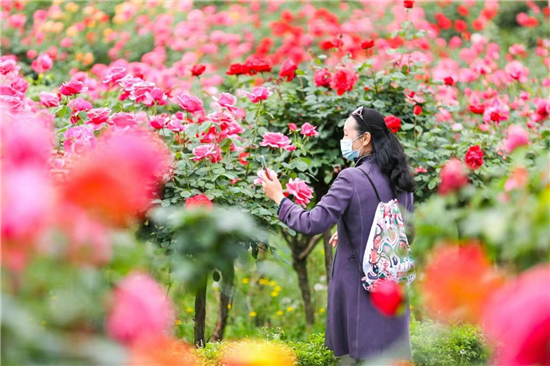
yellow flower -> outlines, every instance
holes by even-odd
[[[94,20],[90,21],[88,24],[88,28],[94,28],[97,24],[98,23]]]
[[[275,286],[276,285],[276,281],[273,280],[269,282],[270,287],[271,286]]]
[[[295,364],[296,358],[292,349],[285,345],[281,344],[268,342],[263,340],[246,340],[237,342],[225,342],[221,351],[222,357],[221,364],[228,365],[251,366],[273,366],[276,359],[276,366],[291,366]]]
[[[79,52],[75,54],[75,60],[80,61],[82,60],[83,56],[84,55],[80,52]]]
[[[280,286],[276,286],[274,290],[275,291],[280,292],[281,291],[281,287]]]
[[[65,10],[69,11],[70,12],[76,13],[79,10],[80,6],[73,2],[70,2],[65,5]]]
[[[257,315],[258,314],[254,311],[252,311],[249,313],[250,317],[256,317]]]
[[[175,325],[181,325],[182,323],[183,322],[179,319],[178,318],[175,322]]]
[[[269,281],[270,280],[266,279],[263,278],[259,280],[259,284],[261,285],[265,285],[269,283]]]
[[[294,310],[294,308],[292,307],[288,307],[287,310],[287,312],[290,312]]]
[[[187,307],[186,310],[187,313],[191,313],[195,310],[193,308],[189,307]]]
[[[73,26],[72,26],[68,28],[67,27],[66,34],[69,37],[73,37],[77,35],[78,34],[78,30]]]
[[[278,296],[278,292],[277,291],[273,291],[272,293],[271,291],[271,297],[277,297]]]
[[[242,281],[243,284],[248,284],[249,283],[249,279],[247,278],[243,278]]]
[[[229,303],[227,306],[228,309],[231,309],[232,307],[231,303],[230,305]]]
[[[319,310],[319,314],[320,312],[321,314],[325,312],[325,309],[324,308],[320,308]]]
[[[278,310],[276,314],[279,316],[282,316],[283,315],[283,311],[279,310],[279,312]]]

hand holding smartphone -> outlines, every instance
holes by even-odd
[[[265,173],[267,178],[270,180],[271,180],[270,176],[269,175],[268,169],[266,164],[265,159],[263,155],[261,155],[261,159],[262,167]]]

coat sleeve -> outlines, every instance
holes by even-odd
[[[278,218],[290,228],[298,232],[309,235],[313,235],[321,233],[334,225],[346,210],[351,200],[353,192],[351,169],[344,169],[338,176],[326,195],[324,195],[319,203],[310,211],[306,211],[289,200],[282,202]]]

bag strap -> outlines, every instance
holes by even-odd
[[[374,184],[372,180],[366,171],[363,170],[358,167],[356,168],[361,171],[368,179],[372,186],[374,190],[376,195],[379,202],[383,202],[382,201],[379,194],[377,189]],[[393,190],[390,184],[390,188],[392,192],[393,198],[396,198],[395,192]]]

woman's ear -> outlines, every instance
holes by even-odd
[[[369,145],[371,141],[371,134],[368,132],[366,132],[363,137],[362,142],[362,146],[365,147]]]

